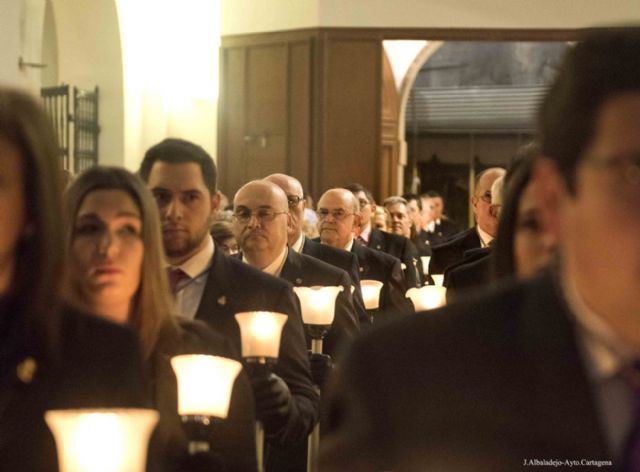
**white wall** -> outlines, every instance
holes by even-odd
[[[53,4],[58,38],[58,81],[82,88],[92,88],[97,85],[100,91],[99,106],[99,120],[101,128],[99,139],[99,159],[101,164],[110,165],[122,165],[124,161],[124,105],[122,79],[122,63],[118,20],[114,0],[54,0]]]
[[[0,84],[29,89],[34,93],[39,93],[40,81],[40,69],[26,68],[21,70],[18,65],[18,59],[22,56],[25,61],[39,63],[41,59],[42,34],[45,6],[45,0],[0,0],[0,55]]]
[[[640,1],[634,0],[413,0],[222,0],[222,35],[226,35],[312,27],[392,27],[403,28],[410,27],[427,28],[431,27],[446,28],[574,28],[591,26],[595,24],[640,21]]]

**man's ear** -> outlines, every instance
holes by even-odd
[[[219,191],[215,191],[211,196],[211,208],[210,217],[215,218],[219,210],[221,199],[220,193]]]
[[[287,215],[287,231],[288,233],[292,233],[293,231],[293,220],[290,212],[287,212],[286,217]],[[302,223],[303,222],[299,223],[302,224]]]
[[[565,180],[559,171],[554,161],[545,157],[539,157],[534,163],[532,171],[532,183],[539,210],[540,223],[543,231],[544,240],[548,247],[553,247],[557,245],[562,235],[562,210],[568,196],[568,191]]]

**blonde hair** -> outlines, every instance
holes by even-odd
[[[130,196],[138,207],[141,214],[142,224],[142,241],[144,250],[139,287],[134,297],[129,318],[129,326],[138,334],[142,347],[144,356],[147,360],[156,348],[161,337],[170,336],[178,331],[177,323],[172,312],[172,301],[168,286],[160,228],[160,219],[155,201],[141,179],[122,168],[110,167],[94,167],[77,176],[65,194],[66,246],[70,247],[74,239],[74,221],[85,197],[91,192],[97,190],[123,190]],[[82,307],[91,310],[83,295],[81,288],[82,281],[70,277],[70,298]]]

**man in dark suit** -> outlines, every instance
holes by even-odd
[[[435,235],[442,240],[450,238],[460,232],[458,227],[455,222],[448,218],[444,213],[444,201],[442,197],[438,192],[431,190],[421,195],[423,202],[428,199],[433,209],[433,221],[434,225],[432,230]]]
[[[337,355],[340,344],[349,341],[359,333],[359,324],[352,301],[351,282],[346,272],[312,257],[297,253],[287,246],[287,230],[290,225],[287,197],[282,189],[270,181],[263,180],[249,182],[239,189],[234,198],[234,233],[242,252],[242,259],[249,264],[258,269],[289,281],[293,286],[340,286],[344,288],[336,300],[334,322],[325,340],[325,352],[333,356]],[[263,212],[266,216],[261,217]]]
[[[349,190],[339,188],[326,191],[318,201],[317,210],[319,218],[319,227],[320,239],[323,244],[351,251],[358,257],[359,268],[362,280],[368,279],[377,280],[384,283],[380,296],[380,310],[385,316],[413,313],[412,303],[404,296],[407,289],[399,260],[385,253],[371,249],[354,240],[354,229],[361,217],[358,200]]]
[[[503,287],[487,296],[419,315],[357,341],[344,367],[331,417],[336,419],[332,435],[325,439],[326,470],[477,470],[510,471],[529,465],[613,466],[614,470],[640,471],[640,417],[638,413],[638,361],[640,354],[640,230],[638,171],[640,142],[640,27],[591,31],[570,50],[538,113],[542,153],[535,163],[532,180],[541,202],[540,213],[546,237],[559,243],[560,265],[537,279]],[[598,258],[606,245],[606,255]]]
[[[178,315],[205,320],[212,328],[229,338],[241,352],[240,331],[234,317],[237,312],[262,310],[280,312],[288,315],[282,334],[279,358],[272,376],[252,382],[256,405],[256,416],[263,422],[270,445],[283,445],[299,443],[304,440],[317,421],[319,400],[312,383],[303,327],[298,304],[289,283],[257,270],[225,255],[215,247],[209,233],[210,222],[219,207],[219,195],[216,191],[216,169],[212,159],[201,147],[181,139],[167,139],[147,150],[139,174],[146,181],[158,204],[162,225],[162,234],[166,257],[174,273],[181,273],[180,289],[175,294]]]
[[[276,173],[268,176],[264,179],[277,185],[286,193],[291,220],[288,232],[288,243],[290,248],[299,253],[314,257],[342,270],[346,271],[350,278],[353,286],[353,302],[360,324],[368,324],[369,320],[363,302],[360,284],[360,278],[358,268],[357,257],[350,252],[344,250],[321,244],[305,237],[302,231],[302,224],[306,202],[302,186],[298,180],[285,174]]]
[[[405,237],[380,230],[371,226],[371,217],[375,213],[376,203],[370,191],[359,183],[353,183],[344,187],[353,193],[359,203],[361,215],[359,224],[354,229],[356,238],[358,242],[372,249],[386,253],[400,260],[403,267],[403,271],[407,287],[415,287],[419,286],[420,281],[416,279],[415,262],[414,262],[417,251],[412,243]]]
[[[491,189],[495,180],[504,175],[505,171],[501,168],[488,168],[477,175],[474,193],[470,199],[476,219],[476,226],[465,231],[445,242],[433,247],[429,268],[429,274],[442,274],[447,267],[461,260],[465,251],[476,247],[487,247],[496,234],[497,226],[497,216],[491,212]]]

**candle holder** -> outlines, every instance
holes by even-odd
[[[181,355],[171,358],[171,365],[176,375],[178,391],[178,410],[188,441],[188,451],[190,455],[209,452],[210,448],[211,427],[216,420],[223,420],[227,418],[233,386],[242,366],[238,361],[221,357],[206,355]]]
[[[58,452],[58,463],[60,472],[144,472],[145,470],[149,438],[159,418],[158,411],[145,409],[78,409],[74,410],[50,410],[45,413],[45,420],[53,434]]]
[[[375,316],[379,309],[380,292],[384,284],[381,281],[365,279],[360,281],[364,304],[370,319],[371,323],[373,323]]]
[[[286,314],[262,311],[236,313],[235,317],[240,327],[242,355],[248,375],[253,378],[269,375],[278,358],[282,330],[288,318]],[[264,472],[264,426],[261,421],[256,421],[256,447],[258,467],[259,472]]]
[[[323,349],[323,339],[330,329],[335,316],[335,309],[336,299],[339,293],[343,291],[343,286],[315,286],[311,287],[294,287],[294,291],[300,300],[301,306],[302,317],[307,334],[311,339],[311,349],[312,353],[322,353]],[[319,422],[315,426],[308,440],[307,469],[308,472],[318,472],[317,456],[319,448],[320,438]],[[317,385],[318,394],[320,394],[320,389]]]
[[[434,309],[446,305],[446,288],[441,286],[433,285],[427,285],[422,287],[409,289],[406,293],[406,297],[411,299],[416,312]]]

